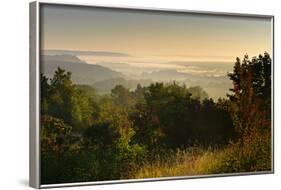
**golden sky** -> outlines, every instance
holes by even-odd
[[[97,8],[66,6],[44,5],[41,10],[41,41],[42,49],[82,50],[91,51],[105,51],[126,53],[135,56],[165,56],[169,57],[173,56],[188,57],[218,57],[230,58],[238,56],[240,57],[247,53],[251,56],[257,55],[266,51],[271,54],[272,49],[271,28],[271,18],[262,18],[235,16],[226,16],[178,13],[170,13],[147,11],[139,11]]]

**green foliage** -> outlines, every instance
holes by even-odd
[[[69,140],[71,130],[72,130],[71,126],[67,125],[63,122],[63,120],[49,116],[43,115],[41,119],[41,128],[40,132],[41,140],[41,149],[42,153],[50,151],[57,152],[63,152],[67,149],[69,148],[69,143],[68,145],[67,140]]]
[[[186,147],[198,143],[208,146],[212,144],[217,145],[225,144],[229,140],[235,136],[235,133],[231,118],[226,107],[229,106],[225,103],[222,107],[222,99],[220,104],[216,104],[212,99],[206,99],[202,102],[197,98],[192,98],[192,94],[190,93],[189,89],[174,82],[169,84],[157,83],[149,85],[144,93],[144,102],[136,104],[134,112],[130,115],[136,134],[134,138],[137,143],[146,145],[149,149],[164,145],[171,148]],[[200,91],[198,87],[193,87],[194,91]],[[216,120],[218,116],[221,120]]]
[[[43,184],[93,181],[151,177],[161,177],[187,175],[197,175],[234,172],[265,171],[271,169],[271,60],[269,55],[266,53],[250,60],[247,55],[241,62],[238,58],[232,73],[227,74],[234,85],[228,99],[220,99],[216,102],[212,99],[208,98],[208,94],[199,86],[187,87],[176,82],[166,83],[159,82],[153,83],[146,87],[139,85],[132,91],[121,85],[116,85],[109,94],[99,95],[93,87],[85,85],[76,85],[72,83],[71,73],[58,68],[50,79],[41,74],[41,126],[40,130],[41,148],[41,180]]]
[[[194,86],[190,87],[186,90],[191,93],[191,97],[195,99],[200,99],[198,100],[202,101],[206,99],[208,99],[208,95],[206,91],[204,91],[202,87],[198,86]]]
[[[236,98],[244,94],[252,93],[256,96],[265,99],[271,99],[271,59],[269,54],[265,52],[264,55],[260,55],[257,57],[253,57],[251,61],[248,56],[249,55],[245,55],[242,61],[237,57],[233,72],[228,74],[229,78],[233,81],[234,87],[231,91],[235,94],[229,97]],[[266,104],[271,102],[265,101]]]
[[[98,99],[99,98],[98,93],[94,88],[88,85],[75,85],[77,89],[78,89],[84,93],[87,97],[91,98],[92,101],[94,101]]]
[[[232,172],[243,171],[257,171],[270,170],[271,166],[271,61],[270,56],[265,52],[263,56],[259,54],[258,58],[254,57],[251,61],[246,54],[242,62],[238,58],[235,64],[233,73],[228,74],[230,78],[233,82],[234,86],[232,90],[233,94],[229,95],[231,102],[230,101],[231,108],[230,112],[232,116],[235,127],[239,135],[238,141],[233,145],[233,147],[224,160],[226,171]]]
[[[40,92],[41,98],[41,114],[43,115],[48,113],[49,106],[48,104],[48,100],[50,88],[50,86],[48,82],[48,78],[46,77],[42,74],[40,75],[41,85],[40,83],[41,87],[41,94]]]
[[[228,172],[226,173],[234,172],[246,172],[267,171],[271,171],[271,138],[269,134],[264,134],[254,137],[248,137],[247,139],[249,142],[241,144],[242,143],[236,143],[230,146],[225,152],[225,154],[221,162],[221,166],[217,169],[221,172]]]
[[[115,103],[120,106],[127,108],[131,108],[132,107],[134,103],[134,98],[133,100],[132,93],[128,90],[130,89],[127,89],[121,85],[116,85],[111,91],[111,95]]]
[[[40,132],[41,142],[41,178],[42,182],[47,183],[58,183],[70,181],[67,179],[70,178],[74,180],[74,177],[77,175],[70,176],[75,173],[71,170],[75,170],[79,160],[77,154],[81,148],[80,143],[79,136],[72,133],[72,127],[64,123],[63,120],[47,115],[43,115],[41,118],[41,128]],[[73,164],[76,163],[76,165]]]
[[[49,80],[45,76],[41,76],[42,102],[43,107],[41,112],[44,114],[48,114],[61,119],[68,124],[76,128],[85,127],[92,124],[92,114],[94,110],[90,98],[85,95],[82,91],[77,89],[72,83],[71,78],[71,73],[69,72],[66,73],[63,69],[58,68],[58,69],[55,73],[53,78]],[[47,82],[50,81],[50,83]]]

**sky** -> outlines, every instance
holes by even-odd
[[[174,13],[146,11],[140,11],[86,7],[49,5],[45,4],[41,10],[41,48],[45,50],[55,49],[68,50],[91,51],[104,51],[125,53],[138,58],[148,58],[168,61],[183,60],[216,61],[220,60],[227,61],[235,60],[235,57],[241,57],[246,53],[251,57],[262,53],[266,51],[271,54],[272,49],[271,28],[271,18],[265,18],[246,17],[230,16],[224,16],[200,14]],[[90,58],[84,57],[90,61]]]

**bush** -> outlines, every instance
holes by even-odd
[[[235,144],[229,146],[225,151],[225,155],[222,161],[222,166],[218,169],[222,172],[227,172],[225,173],[234,172],[244,172],[267,171],[271,171],[271,138],[269,134],[253,137],[252,138],[248,137],[248,142],[244,143],[240,141]]]

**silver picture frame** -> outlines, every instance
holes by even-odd
[[[142,182],[185,179],[219,177],[236,176],[248,175],[269,174],[274,174],[274,15],[247,14],[219,12],[196,11],[177,9],[150,8],[140,7],[110,6],[80,3],[57,2],[41,0],[30,3],[30,44],[30,85],[30,115],[29,140],[30,138],[29,147],[29,183],[32,188],[48,188],[61,187],[78,186],[93,185],[112,184],[129,183]],[[271,19],[272,26],[272,34],[271,38],[272,42],[272,71],[271,106],[272,104],[271,113],[272,125],[271,129],[272,157],[272,164],[271,171],[251,172],[233,173],[190,176],[169,177],[153,178],[120,180],[85,182],[71,183],[53,184],[45,185],[41,184],[40,175],[40,63],[40,21],[40,7],[47,5],[73,6],[102,8],[126,10],[134,10],[148,12],[171,12],[177,14],[193,14],[214,15],[240,17],[246,17],[267,18]]]

